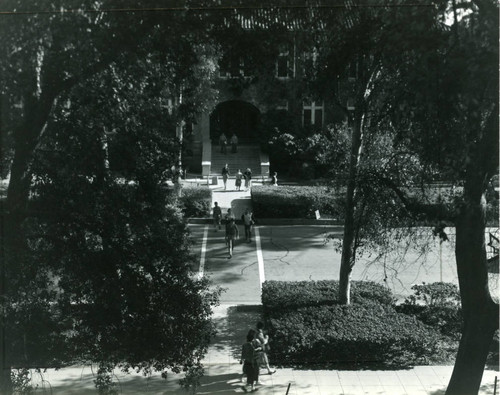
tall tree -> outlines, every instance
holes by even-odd
[[[207,86],[214,68],[200,49],[208,30],[199,14],[189,12],[185,1],[158,4],[150,1],[134,2],[132,11],[127,2],[63,1],[56,3],[13,1],[2,2],[0,29],[3,40],[0,68],[2,96],[2,163],[10,163],[10,176],[7,197],[2,203],[2,256],[0,272],[3,309],[23,320],[0,321],[1,372],[0,393],[10,393],[10,355],[6,355],[6,330],[14,325],[31,324],[29,317],[22,314],[22,308],[40,307],[39,312],[54,325],[49,327],[60,340],[62,325],[76,325],[76,334],[88,347],[66,349],[71,355],[58,355],[59,362],[83,353],[86,359],[113,363],[119,361],[143,368],[198,365],[207,341],[210,307],[217,299],[216,294],[207,293],[207,283],[190,280],[185,224],[174,207],[165,208],[160,186],[165,162],[171,162],[176,137],[159,135],[157,127],[168,126],[162,121],[147,119],[153,102],[161,104],[156,94],[184,95],[183,105],[174,108],[173,121],[188,118],[207,101],[199,95],[199,86]],[[122,130],[116,139],[135,138],[136,158],[141,166],[134,167],[138,188],[120,187],[107,170],[103,145],[104,131]],[[158,347],[130,348],[134,330],[164,339],[170,334],[183,347]],[[180,295],[194,308],[184,311],[160,304]],[[162,81],[148,81],[155,73],[144,73],[145,65],[156,65],[167,77]],[[191,341],[177,325],[184,325],[202,336]],[[139,311],[139,305],[151,300],[158,309]],[[56,325],[57,311],[69,313],[68,319]],[[78,267],[90,274],[84,283],[78,281]],[[144,58],[142,66],[133,70],[138,58]],[[140,139],[139,128],[151,128]],[[146,327],[146,321],[156,321],[158,326]],[[136,87],[135,96],[124,91]],[[141,216],[152,220],[147,224],[141,221]],[[179,328],[180,339],[171,331]],[[157,87],[163,83],[168,85],[163,91]],[[47,258],[49,252],[56,255],[54,260]],[[53,219],[46,211],[53,207]],[[61,252],[53,247],[60,241]],[[40,302],[29,306],[27,300]],[[131,100],[142,96],[142,102]],[[136,256],[133,250],[145,252]],[[107,118],[102,109],[109,110]]]
[[[350,149],[348,170],[343,179],[346,191],[346,198],[344,216],[344,230],[339,280],[339,300],[345,304],[350,304],[350,276],[356,261],[356,252],[359,245],[359,232],[368,200],[363,197],[360,180],[360,170],[363,165],[363,152],[370,149],[366,146],[366,135],[369,131],[375,114],[379,110],[384,97],[383,91],[386,80],[381,68],[388,36],[397,32],[390,23],[395,14],[390,7],[372,7],[359,3],[353,4],[346,2],[342,12],[335,10],[319,15],[318,19],[324,19],[325,23],[319,24],[315,33],[319,56],[316,73],[313,77],[313,83],[322,96],[330,99],[344,112],[351,129]]]
[[[427,205],[410,197],[392,184],[393,188],[409,210],[428,218],[443,220],[454,225],[456,230],[456,259],[464,321],[462,335],[453,373],[446,394],[470,394],[478,392],[493,333],[498,329],[499,314],[498,306],[491,297],[488,287],[488,274],[485,245],[486,207],[486,192],[491,178],[498,173],[498,27],[498,14],[493,1],[461,2],[459,10],[455,2],[439,2],[442,17],[417,39],[394,55],[392,65],[398,65],[394,76],[399,87],[392,90],[397,110],[390,122],[396,127],[399,143],[418,156],[427,169],[456,187],[453,200]],[[453,21],[449,29],[443,23],[448,20]],[[460,10],[464,18],[457,18]]]

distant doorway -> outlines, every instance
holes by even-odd
[[[238,100],[232,100],[218,104],[210,116],[210,137],[213,141],[217,141],[222,132],[229,138],[234,133],[241,139],[257,139],[260,120],[260,112],[257,107],[247,102]]]

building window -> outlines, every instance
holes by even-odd
[[[347,110],[350,111],[354,111],[355,109],[354,99],[352,98],[348,98],[347,101]]]
[[[283,52],[279,54],[276,64],[276,76],[279,78],[288,78],[289,76],[289,52],[287,51],[288,52]]]
[[[243,77],[252,77],[255,73],[255,66],[252,60],[253,59],[243,59],[241,63]]]
[[[234,78],[242,76],[247,77],[251,77],[253,74],[253,69],[252,65],[250,61],[245,61],[241,58],[233,59],[223,58],[220,63],[219,68],[219,74],[220,78]]]
[[[288,111],[288,101],[286,100],[284,100],[277,103],[276,110],[283,110]]]
[[[309,126],[313,125],[319,127],[323,127],[324,115],[324,103],[319,103],[313,102],[310,104],[303,104],[303,126]]]
[[[354,80],[357,78],[358,74],[358,65],[356,61],[352,61],[349,65],[348,70],[348,76],[349,80]]]
[[[304,66],[303,74],[306,76],[310,75],[313,73],[316,66],[317,58],[318,54],[316,50],[311,51],[303,53],[303,68]]]

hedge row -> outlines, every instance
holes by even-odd
[[[181,202],[181,206],[184,213],[186,217],[209,217],[211,212],[211,208],[212,194],[211,190],[205,186],[184,186],[182,189]]]
[[[341,219],[343,210],[344,200],[343,195],[337,193],[333,190],[327,187],[321,186],[254,186],[251,193],[253,212],[257,218],[315,218],[315,211],[319,210],[321,215],[325,215],[330,216],[336,219]]]
[[[321,281],[304,281],[292,282],[270,281],[265,281],[262,291],[262,302],[265,309],[280,311],[308,306],[329,305],[336,304],[338,300],[338,295],[339,285],[338,281],[326,280]],[[391,291],[382,285],[373,282],[363,281],[355,281],[351,283],[351,299],[353,303],[362,303],[367,300],[375,301],[383,305],[391,305],[394,301],[394,297]]]
[[[340,305],[300,308],[270,319],[270,333],[272,341],[271,352],[271,359],[279,364],[288,363],[299,365],[367,362],[407,364],[424,363],[427,357],[440,353],[441,342],[439,333],[410,316],[397,313],[392,307],[373,304],[348,305]]]
[[[448,356],[445,347],[446,341],[437,329],[426,325],[414,316],[397,312],[393,305],[394,298],[389,289],[372,282],[351,282],[351,305],[347,306],[338,304],[338,281],[315,281],[287,282],[271,281],[263,284],[262,299],[270,336],[272,340],[271,355],[275,363],[296,366],[315,364],[352,363],[377,363],[405,365],[425,363],[430,359]]]

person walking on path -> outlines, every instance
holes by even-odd
[[[231,209],[232,208],[228,208],[227,212],[224,219],[226,224],[232,219],[235,221],[235,217]]]
[[[260,359],[259,363],[264,366],[267,370],[269,375],[276,373],[276,370],[271,370],[269,363],[268,354],[270,350],[269,342],[269,338],[268,334],[264,330],[264,325],[262,322],[258,322],[256,327],[257,327],[256,337],[260,342],[262,346],[262,351],[260,354]]]
[[[226,154],[227,152],[227,138],[224,133],[222,133],[219,138],[219,142],[221,150],[221,154],[222,153]]]
[[[245,239],[247,242],[251,242],[251,234],[252,226],[253,226],[255,222],[253,218],[253,213],[250,212],[249,208],[247,208],[241,218],[244,225],[245,235]]]
[[[227,162],[224,167],[222,169],[222,175],[224,187],[224,190],[226,190],[228,177],[229,177],[229,168]]]
[[[250,168],[247,168],[245,172],[243,173],[245,180],[245,188],[246,190],[251,189],[251,185],[252,173]]]
[[[230,141],[232,148],[232,153],[237,153],[238,138],[237,138],[236,134],[233,133],[232,137],[231,137]]]
[[[229,258],[231,258],[233,254],[233,252],[234,244],[235,240],[239,238],[239,230],[236,224],[235,223],[234,218],[231,218],[227,224],[226,225],[226,241],[228,248]]]
[[[262,351],[262,347],[259,340],[254,337],[256,333],[252,328],[248,333],[246,337],[246,343],[243,344],[242,349],[240,364],[243,364],[243,373],[247,378],[247,382],[243,389],[247,393],[246,385],[247,386],[251,385],[251,391],[255,391],[255,386],[258,382],[259,374],[259,365],[258,361],[260,352]]]
[[[218,207],[218,202],[214,202],[213,215],[213,217],[215,232],[218,228],[220,231],[221,227],[222,211],[220,207],[219,205]]]
[[[241,184],[243,176],[240,169],[238,169],[238,173],[237,171],[235,178],[235,182],[236,190],[239,191],[241,190]]]

